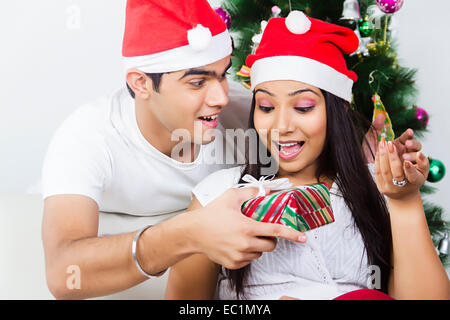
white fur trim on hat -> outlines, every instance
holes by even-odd
[[[232,47],[231,38],[227,29],[225,31],[210,38],[210,44],[203,50],[198,51],[195,43],[193,47],[192,43],[184,46],[150,55],[133,57],[123,57],[126,71],[130,69],[135,68],[143,72],[150,73],[160,73],[176,71],[204,66],[220,60],[224,58],[232,53]],[[203,45],[205,43],[201,41]]]
[[[329,92],[351,103],[353,80],[329,66],[315,60],[298,56],[273,56],[271,57],[263,58],[256,61],[251,68],[251,89],[253,90],[259,84],[270,81],[283,80],[293,80],[303,82]]]
[[[289,31],[295,34],[303,34],[309,31],[311,27],[311,22],[305,14],[301,11],[293,10],[295,11],[291,11],[285,20],[286,27],[287,27]]]
[[[199,24],[194,28],[192,29],[187,31],[187,35],[188,41],[190,45],[193,49],[197,51],[201,51],[207,49],[211,42],[212,36],[211,31],[207,28]]]

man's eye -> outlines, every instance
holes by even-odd
[[[231,74],[228,72],[227,72],[223,74],[220,79],[222,81],[226,79],[227,75]]]
[[[202,79],[203,80],[193,81],[192,81],[188,83],[196,87],[200,87],[203,86],[206,80]]]
[[[311,106],[309,107],[295,107],[295,111],[296,110],[301,113],[305,113],[308,112],[314,108],[316,106]]]
[[[267,106],[263,106],[259,105],[259,109],[264,112],[267,113],[274,109],[274,107]]]

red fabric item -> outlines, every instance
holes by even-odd
[[[350,292],[349,292],[338,297],[332,300],[395,300],[395,299],[384,293],[377,290],[371,289],[362,289]]]
[[[261,42],[255,53],[247,57],[246,64],[249,68],[253,65],[255,61],[268,57],[281,56],[298,56],[308,58],[325,64],[355,81],[357,80],[357,76],[355,72],[347,69],[345,58],[342,53],[349,54],[357,50],[359,44],[359,40],[354,31],[348,28],[329,23],[316,19],[307,17],[311,22],[311,26],[310,30],[303,34],[295,34],[289,31],[285,22],[286,18],[270,18],[263,34]]]
[[[126,18],[122,52],[124,57],[132,57],[149,55],[188,45],[187,31],[194,28],[199,24],[209,29],[213,36],[224,32],[227,28],[225,23],[219,15],[214,11],[206,0],[128,0],[126,10]]]

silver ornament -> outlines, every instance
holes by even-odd
[[[444,255],[447,256],[448,254],[449,246],[448,231],[445,235],[445,237],[441,239],[438,246],[438,250],[440,254],[440,255]]]

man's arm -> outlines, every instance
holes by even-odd
[[[45,254],[47,283],[52,294],[58,299],[83,299],[107,295],[127,289],[136,285],[148,279],[137,270],[131,254],[131,245],[136,232],[104,237],[97,237],[98,227],[98,207],[95,201],[88,197],[77,195],[58,195],[45,198],[42,234]],[[180,230],[184,228],[189,228],[189,221],[184,221],[182,215],[150,228],[153,232],[148,232],[148,245],[141,240],[138,244],[138,260],[148,273],[157,273],[190,254],[191,246]],[[79,270],[80,286],[78,290],[68,283],[72,277],[68,270]],[[145,262],[145,256],[153,257],[154,261],[150,264]],[[163,254],[151,248],[162,246]],[[150,269],[145,269],[144,265],[151,265]]]
[[[202,254],[195,254],[179,262],[171,268],[166,290],[165,298],[171,300],[213,300],[216,287],[220,266],[213,262],[206,256]],[[190,211],[198,209],[202,207],[195,195],[188,209]]]
[[[147,279],[137,269],[131,254],[131,245],[136,232],[106,237],[97,238],[98,220],[98,207],[95,201],[87,197],[79,195],[55,195],[45,199],[43,225],[42,232],[46,263],[47,282],[50,290],[55,297],[61,299],[82,299],[115,293],[134,286]],[[244,216],[240,211],[240,207],[244,201],[256,196],[258,190],[254,188],[230,189],[205,207],[176,216],[150,228],[143,232],[137,244],[137,258],[144,271],[150,274],[156,274],[192,254],[199,253],[205,254],[209,259],[228,268],[236,269],[245,266],[264,252],[271,251],[275,248],[275,243],[270,239],[277,236],[291,241],[306,242],[298,238],[304,234],[285,226],[258,222]],[[68,271],[74,265],[80,272],[80,289],[72,289],[67,284],[71,277]]]

